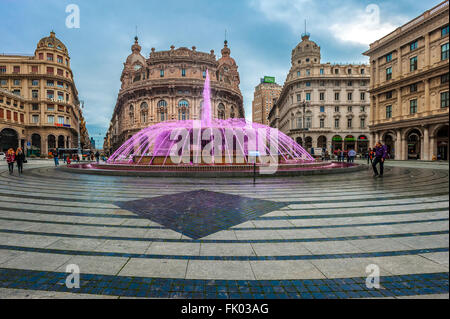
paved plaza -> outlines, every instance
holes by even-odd
[[[254,186],[251,179],[203,179],[114,177],[73,174],[56,169],[47,161],[30,161],[23,176],[9,176],[6,165],[0,163],[0,298],[122,298],[126,297],[183,298],[448,298],[449,256],[449,178],[448,163],[387,162],[384,178],[373,179],[371,170],[342,174],[285,178],[260,178]],[[81,282],[79,288],[66,288],[66,265],[79,265]],[[380,288],[366,287],[368,265],[376,265],[380,272]]]

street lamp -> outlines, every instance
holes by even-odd
[[[310,103],[303,100],[301,104],[301,105],[303,109],[302,118],[303,116],[302,122],[303,120],[303,130],[302,128],[303,134],[303,145],[305,148],[306,150],[306,139],[305,134],[306,136],[306,130],[305,117],[306,107],[309,107],[310,105]]]

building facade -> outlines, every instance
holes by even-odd
[[[428,160],[437,159],[448,160],[449,156],[448,138],[449,126],[449,2],[445,1],[370,45],[370,49],[364,54],[370,57],[372,68],[370,94],[371,92],[371,114],[370,127],[373,140],[385,142],[392,153],[399,160],[415,159]]]
[[[363,64],[341,64],[321,63],[321,54],[320,47],[314,42],[310,40],[309,34],[303,34],[302,40],[292,52],[291,67],[279,98],[269,114],[269,120],[270,126],[275,127],[292,138],[309,151],[313,148],[325,149],[330,152],[340,149],[348,150],[353,148],[359,153],[364,153],[371,144],[368,123],[370,104],[369,92],[370,66]]]
[[[194,46],[190,49],[183,47],[176,49],[173,45],[169,51],[156,51],[153,47],[148,60],[141,55],[141,49],[136,36],[131,55],[125,61],[121,79],[122,85],[112,117],[109,129],[105,138],[104,150],[111,154],[127,140],[142,129],[160,122],[178,120],[200,119],[203,100],[203,91],[207,70],[210,76],[212,117],[221,119],[232,118],[244,118],[243,98],[239,87],[240,79],[236,62],[230,55],[227,40],[221,52],[221,58],[217,60],[213,49],[210,53],[198,52]]]
[[[70,67],[70,58],[66,46],[51,32],[49,37],[39,40],[34,56],[0,54],[0,152],[7,149],[21,147],[27,151],[28,155],[47,156],[48,152],[57,148],[78,148],[78,136],[81,131],[81,143],[89,148],[89,139],[82,114],[72,71]]]
[[[282,88],[280,85],[276,84],[273,78],[269,78],[269,81],[266,77],[261,80],[259,85],[255,87],[254,98],[252,104],[252,121],[260,124],[269,125],[268,115],[273,106],[280,95]]]

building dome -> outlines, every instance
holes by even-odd
[[[235,61],[230,55],[231,51],[228,47],[228,43],[225,39],[224,46],[224,47],[221,51],[222,56],[218,61],[220,65],[225,64],[227,64],[231,66],[235,66],[237,65]]]
[[[141,55],[141,46],[140,46],[138,41],[138,37],[136,35],[135,40],[135,41],[131,48],[132,54],[127,57],[126,63],[130,65],[137,63],[135,62],[139,62],[141,63],[143,67],[146,63],[146,59]]]
[[[38,43],[37,48],[38,49],[48,48],[60,50],[64,52],[66,54],[68,54],[68,51],[65,45],[55,36],[55,32],[51,31],[50,36],[42,38]]]
[[[306,33],[302,35],[302,40],[296,47],[292,52],[292,65],[302,65],[316,63],[320,63],[321,54],[320,53],[320,47],[314,42],[310,40],[310,34]]]

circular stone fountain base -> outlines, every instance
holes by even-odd
[[[122,176],[151,177],[181,177],[202,178],[206,177],[210,178],[217,177],[253,177],[254,173],[254,169],[253,165],[202,165],[198,166],[188,165],[180,165],[176,166],[172,165],[159,166],[155,165],[128,165],[106,164],[74,164],[61,167],[58,169],[74,173],[99,175]],[[365,169],[365,166],[351,163],[325,162],[312,162],[314,163],[292,164],[280,164],[271,171],[274,173],[259,173],[266,169],[256,165],[256,177],[263,177],[294,176],[345,173],[359,171]]]

